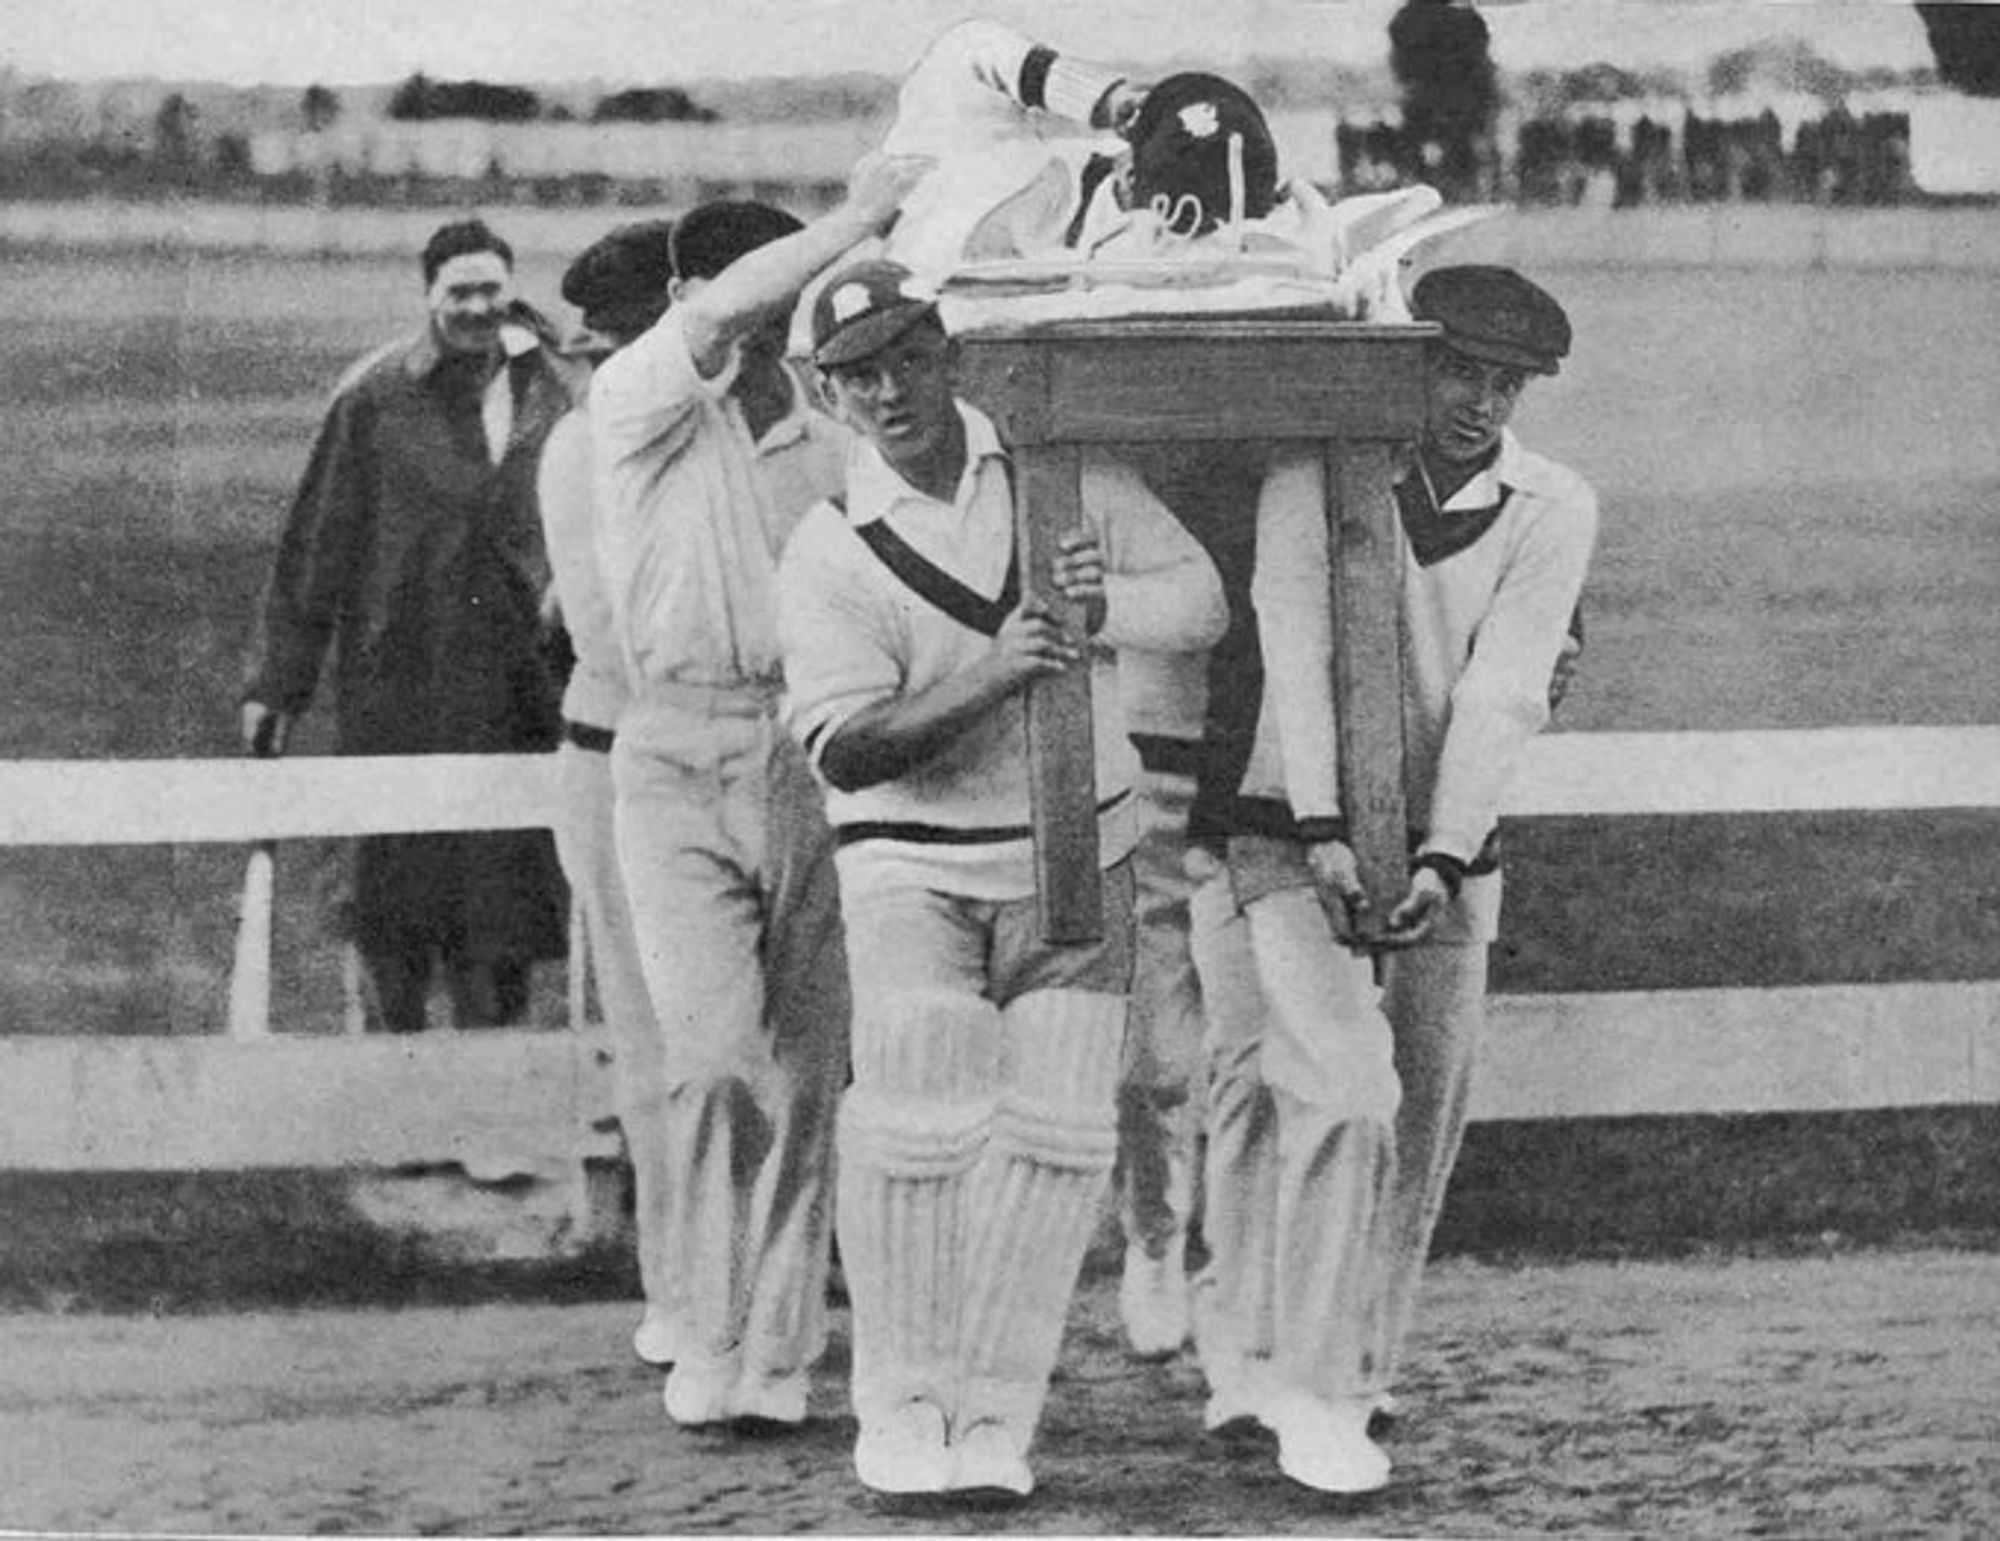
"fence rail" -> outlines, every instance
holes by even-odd
[[[250,842],[385,833],[545,827],[553,821],[556,793],[551,755],[437,755],[413,757],[100,761],[0,760],[0,847]],[[1502,812],[1512,816],[1691,814],[2000,807],[2000,725],[1649,733],[1548,733],[1532,741]]]
[[[433,1034],[404,1039],[265,1033],[265,990],[235,990],[229,1034],[190,1038],[0,1037],[0,1170],[187,1170],[453,1161],[488,1171],[535,1170],[605,1152],[612,1104],[603,1038],[596,1031]],[[1794,1111],[2000,1103],[2000,980],[1964,982],[1499,997],[1475,1119]],[[550,755],[258,760],[0,763],[0,847],[230,843],[397,832],[538,827],[551,823],[557,794]],[[2000,726],[1642,734],[1549,734],[1533,742],[1504,810],[1511,815],[1605,816],[2000,807]],[[247,916],[236,973],[269,969],[269,869],[246,889]]]

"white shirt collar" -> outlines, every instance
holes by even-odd
[[[534,351],[541,346],[541,339],[531,328],[512,322],[503,322],[498,329],[499,342],[505,357],[510,360]]]
[[[1551,473],[1551,463],[1522,444],[1510,429],[1502,429],[1502,450],[1491,470],[1499,485],[1539,495],[1554,496],[1561,490],[1561,484]]]
[[[849,522],[858,525],[883,517],[904,500],[936,501],[911,486],[884,458],[868,438],[857,435],[848,469]],[[973,495],[980,467],[988,458],[1005,458],[1007,454],[990,419],[978,409],[961,400],[954,402],[964,426],[966,441],[966,463],[953,499],[954,506],[964,507]]]
[[[1523,446],[1510,428],[1502,428],[1499,440],[1499,450],[1492,463],[1473,477],[1440,506],[1443,511],[1487,507],[1499,500],[1506,488],[1544,495],[1552,490],[1544,471],[1546,462]]]

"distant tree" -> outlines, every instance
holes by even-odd
[[[682,89],[671,87],[626,89],[602,98],[592,110],[592,122],[709,122],[718,119],[715,112],[698,104]]]
[[[1564,107],[1586,103],[1599,104],[1634,98],[1646,94],[1648,86],[1641,76],[1603,61],[1564,72],[1556,83],[1555,92],[1558,103]]]
[[[216,137],[209,159],[209,168],[212,179],[226,188],[240,186],[253,180],[254,168],[249,141],[243,133],[232,130],[220,134]]]
[[[315,83],[307,87],[300,100],[300,114],[306,129],[311,132],[319,132],[331,126],[340,117],[341,103],[337,94],[325,85]]]
[[[1733,96],[1761,85],[1773,89],[1817,95],[1831,105],[1842,101],[1854,82],[1846,71],[1800,40],[1777,40],[1726,52],[1711,60],[1706,77],[1711,96]]]
[[[1448,197],[1478,196],[1479,149],[1490,133],[1499,100],[1497,74],[1490,55],[1488,27],[1468,0],[1407,0],[1389,24],[1391,71],[1400,89],[1406,135],[1428,165],[1432,157],[1423,147],[1435,146],[1437,164],[1433,176]]]
[[[156,173],[161,180],[183,186],[192,183],[198,170],[197,111],[181,92],[171,92],[161,103],[155,116],[152,152]]]
[[[76,86],[68,82],[53,80],[35,80],[21,86],[11,99],[10,132],[17,126],[26,137],[40,139],[81,140],[88,131],[88,117],[82,97]]]
[[[395,89],[385,107],[386,116],[394,120],[405,121],[421,120],[435,115],[432,110],[432,85],[427,76],[420,71],[405,78]]]
[[[1707,84],[1709,95],[1716,97],[1738,96],[1747,89],[1754,73],[1757,57],[1753,49],[1739,48],[1718,55],[1710,61],[1707,71]]]
[[[401,121],[466,118],[506,122],[530,122],[541,114],[540,98],[528,88],[477,81],[433,81],[419,71],[398,84],[385,110],[390,118]]]

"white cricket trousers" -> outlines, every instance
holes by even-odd
[[[1382,1229],[1382,1297],[1372,1369],[1375,1390],[1388,1390],[1394,1383],[1412,1321],[1429,1248],[1461,1144],[1484,1027],[1489,947],[1484,940],[1460,940],[1448,933],[1446,938],[1385,956],[1386,1010],[1395,1035],[1395,1060],[1403,1095],[1396,1126],[1397,1169]],[[1485,900],[1497,911],[1499,875],[1469,879],[1460,906]]]
[[[567,740],[556,750],[559,804],[555,835],[560,862],[576,903],[581,904],[599,1004],[611,1039],[614,1098],[634,1176],[636,1250],[643,1295],[649,1308],[665,1315],[678,1337],[685,1312],[685,1241],[674,1232],[673,1197],[665,1138],[665,1046],[648,995],[615,844],[615,801],[609,751],[583,748]]]
[[[1195,1151],[1201,1117],[1202,995],[1190,948],[1188,903],[1191,883],[1186,871],[1186,828],[1194,791],[1193,777],[1145,770],[1134,786],[1139,835],[1132,857],[1135,892],[1134,964],[1126,1045],[1119,1090],[1119,1149],[1114,1179],[1124,1242],[1158,1260],[1188,1231],[1194,1200]]]
[[[1230,840],[1227,862],[1213,863],[1191,897],[1194,955],[1202,975],[1210,1041],[1210,1088],[1204,1230],[1212,1258],[1196,1288],[1195,1325],[1204,1372],[1218,1392],[1256,1382],[1325,1402],[1368,1394],[1377,1350],[1381,1230],[1395,1175],[1395,1126],[1399,1097],[1391,1031],[1370,962],[1338,944],[1300,846],[1246,836]]]
[[[738,1373],[745,1384],[775,1382],[804,1369],[821,1348],[830,1236],[832,1134],[846,1060],[849,1001],[832,841],[804,755],[778,725],[771,693],[677,690],[668,698],[653,687],[626,711],[613,752],[617,846],[645,979],[664,1043],[664,1150],[678,1232],[686,1237],[686,1353],[679,1368],[700,1378]]]

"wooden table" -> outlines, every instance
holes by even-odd
[[[1023,593],[1061,605],[1049,579],[1057,541],[1080,524],[1079,460],[1083,445],[1232,440],[1316,442],[1325,458],[1335,640],[1331,688],[1338,706],[1341,794],[1364,887],[1379,918],[1400,897],[1408,878],[1408,852],[1402,776],[1400,567],[1391,473],[1394,448],[1421,432],[1428,403],[1424,353],[1436,327],[1232,315],[1053,323],[965,334],[962,390],[992,417],[1015,457]],[[1089,672],[1079,668],[1031,687],[1027,712],[1039,903],[1045,933],[1051,941],[1093,941],[1102,931]]]

